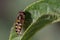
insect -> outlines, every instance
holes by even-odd
[[[18,35],[21,34],[22,27],[24,23],[25,17],[25,13],[21,11],[20,11],[17,17],[15,25],[15,30]]]

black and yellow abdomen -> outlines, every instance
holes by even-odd
[[[17,17],[15,24],[15,30],[17,34],[21,34],[22,27],[24,23],[25,17],[25,13],[20,11]]]

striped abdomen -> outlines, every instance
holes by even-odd
[[[24,23],[25,17],[25,16],[24,12],[19,12],[19,16],[18,14],[15,25],[15,29],[17,34],[20,34],[21,32],[22,27]]]

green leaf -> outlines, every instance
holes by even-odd
[[[24,9],[25,13],[25,24],[23,26],[24,31],[22,35],[18,36],[15,31],[14,26],[12,27],[10,35],[9,40],[28,40],[39,30],[40,30],[47,25],[51,23],[51,24],[56,22],[60,21],[60,0],[43,0],[39,1],[41,0],[38,1],[33,3]]]
[[[27,28],[27,29],[22,37],[22,39],[20,40],[27,40],[32,37],[35,33],[36,32],[48,24],[52,23],[53,21],[57,19],[58,18],[54,15],[52,15],[46,14],[48,15],[44,15],[40,17],[37,21]]]

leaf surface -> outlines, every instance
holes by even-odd
[[[29,40],[37,31],[41,29],[47,25],[51,23],[51,24],[57,22],[58,22],[60,18],[60,0],[43,0],[39,1],[41,0],[38,1],[33,3],[24,9],[25,13],[25,23],[23,27],[24,31],[24,32],[21,36],[17,36],[14,30],[14,26],[13,29],[12,28],[10,36],[9,40],[17,40],[15,39],[20,40]],[[58,21],[56,21],[57,19]],[[54,21],[55,21],[56,22],[54,22]]]

